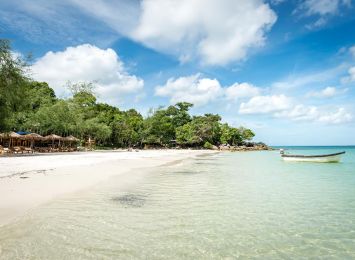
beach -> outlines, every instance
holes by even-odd
[[[182,160],[204,154],[212,153],[211,151],[185,150],[142,150],[138,152],[119,151],[107,151],[68,153],[26,156],[0,157],[0,226],[4,225],[23,215],[29,210],[46,203],[53,199],[66,194],[75,192],[86,189],[96,184],[107,180],[112,176],[122,176],[122,184],[133,182],[136,177],[134,174],[125,174],[133,170],[142,168],[146,169],[173,163]]]
[[[355,257],[354,220],[355,210],[355,147],[286,147],[289,152],[295,154],[326,154],[342,150],[346,151],[340,163],[300,163],[283,161],[278,151],[222,152],[180,150],[127,152],[96,152],[27,157],[1,158],[2,165],[14,167],[12,172],[33,171],[0,179],[2,223],[8,222],[0,227],[0,259],[241,259],[297,259],[320,258],[351,259]]]

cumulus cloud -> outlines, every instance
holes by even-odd
[[[4,8],[0,12],[0,20],[13,29],[21,31],[30,41],[64,41],[71,44],[76,44],[89,41],[101,46],[113,41],[118,35],[122,35],[160,52],[177,56],[183,63],[192,60],[198,60],[205,64],[222,65],[245,59],[253,48],[257,48],[264,45],[267,32],[276,21],[277,17],[275,13],[264,0],[193,0],[135,0],[125,1],[93,0],[31,1],[22,0],[14,1],[5,0]],[[94,30],[99,37],[94,40],[92,35],[86,32]]]
[[[84,44],[74,47],[69,47],[63,51],[57,52],[49,52],[35,62],[32,67],[33,75],[35,80],[48,82],[51,87],[53,87],[57,94],[61,95],[65,94],[65,86],[68,81],[73,82],[95,82],[97,87],[95,90],[99,94],[99,98],[109,103],[116,103],[119,97],[124,94],[137,92],[143,88],[144,83],[142,79],[128,73],[125,68],[124,64],[120,59],[115,51],[111,49],[104,50],[89,44]]]
[[[193,103],[198,106],[201,106],[207,104],[220,98],[229,101],[235,101],[259,95],[262,89],[246,82],[242,83],[234,83],[233,85],[226,87],[222,87],[220,83],[217,79],[203,78],[201,74],[196,74],[191,76],[176,78],[169,78],[165,85],[156,87],[155,94],[162,97],[169,97],[172,104],[181,101],[185,101]]]
[[[336,112],[330,113],[320,114],[320,115],[318,119],[319,122],[330,124],[335,124],[346,123],[352,121],[353,117],[352,115],[345,110],[345,108],[339,108]]]
[[[345,108],[341,107],[336,108],[335,111],[329,111],[329,109],[321,109],[316,106],[310,106],[301,104],[297,104],[293,99],[284,95],[270,95],[266,96],[258,96],[251,98],[248,102],[240,104],[239,113],[242,114],[268,114],[273,117],[280,118],[284,118],[295,121],[301,121],[318,122],[326,124],[339,124],[351,122],[353,118],[352,114],[348,112]]]
[[[314,120],[318,115],[318,108],[314,106],[296,105],[291,109],[275,113],[275,117],[285,117],[293,120],[300,121],[307,121]]]
[[[346,89],[340,89],[342,90],[335,88],[337,87],[330,87],[330,86],[325,88],[318,91],[314,91],[308,92],[306,96],[308,97],[323,98],[330,98],[344,93],[348,90]]]
[[[230,0],[223,0],[219,1],[209,0],[198,0],[194,1],[186,0],[177,1],[171,0],[144,0],[142,3],[142,12],[139,24],[130,36],[135,39],[154,49],[170,53],[173,52],[186,60],[186,57],[194,58],[196,55],[201,58],[203,63],[215,65],[223,65],[235,61],[241,60],[245,58],[249,48],[263,45],[265,40],[265,32],[276,22],[276,15],[267,4],[260,0],[242,0],[238,1]]]
[[[226,88],[225,91],[225,95],[228,100],[237,100],[243,98],[247,98],[260,95],[261,91],[261,89],[260,88],[248,83],[244,82],[245,83],[236,83],[231,86]]]
[[[165,85],[156,87],[155,92],[156,96],[166,97],[170,97],[170,102],[174,104],[181,101],[190,102],[198,106],[204,105],[210,102],[215,100],[222,95],[223,92],[220,84],[217,79],[202,78],[200,74],[196,74],[191,76],[176,78],[169,78]]]
[[[275,114],[275,117],[281,117],[290,119],[296,121],[307,121],[318,122],[326,124],[338,124],[351,122],[353,118],[351,114],[344,109],[346,108],[340,107],[335,112],[329,111],[321,111],[318,107],[314,106],[297,105],[290,110],[283,111]]]
[[[265,114],[285,110],[291,107],[292,103],[292,100],[288,97],[282,94],[280,95],[272,95],[260,96],[256,96],[252,98],[247,102],[243,102],[240,104],[239,113],[242,114]]]
[[[149,0],[135,1],[129,1],[125,4],[104,0],[89,0],[90,4],[83,0],[71,0],[75,5],[104,22],[121,34],[160,52],[176,55],[182,63],[194,59],[199,59],[203,64],[222,65],[245,59],[250,49],[264,45],[266,33],[276,21],[277,17],[274,11],[262,0],[223,0],[219,1],[211,0],[182,0],[178,1],[172,0]]]

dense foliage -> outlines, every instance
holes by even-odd
[[[0,40],[0,132],[11,131],[30,131],[45,135],[53,133],[64,136],[73,135],[83,139],[94,138],[98,145],[114,147],[142,147],[146,145],[155,146],[167,146],[178,145],[184,147],[200,147],[211,148],[215,145],[223,144],[238,145],[253,138],[254,134],[250,129],[232,127],[225,123],[221,123],[221,116],[213,114],[206,114],[202,116],[190,116],[189,109],[194,105],[184,102],[180,102],[173,106],[151,110],[146,118],[134,109],[123,111],[107,104],[98,103],[93,91],[95,87],[90,83],[68,84],[73,96],[67,99],[60,99],[56,97],[53,89],[44,82],[36,82],[27,76],[27,66],[23,60],[12,53],[9,42],[5,40]]]

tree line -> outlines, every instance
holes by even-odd
[[[254,133],[249,129],[242,127],[237,128],[221,122],[221,117],[217,114],[209,114],[194,116],[188,113],[193,104],[182,102],[163,108],[151,109],[145,118],[135,108],[124,111],[108,104],[98,102],[94,92],[94,85],[90,83],[78,83],[69,85],[72,94],[70,98],[63,99],[56,97],[54,90],[46,82],[37,82],[28,76],[30,68],[22,57],[13,54],[9,41],[0,38],[0,132],[15,131],[25,131],[34,132],[45,135],[54,133],[63,136],[73,135],[83,140],[90,137],[96,140],[97,145],[105,147],[142,147],[146,145],[166,147],[176,144],[183,147],[201,147],[210,148],[214,145],[226,144],[233,145],[240,145],[254,137]]]

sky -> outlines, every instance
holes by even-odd
[[[98,100],[117,106],[121,109],[135,108],[146,116],[149,109],[185,101],[194,103],[192,114],[219,113],[229,125],[250,127],[256,134],[255,141],[262,141],[271,145],[355,145],[355,0],[110,0],[0,0],[0,38],[10,38],[14,53],[21,55],[32,54],[31,75],[35,80],[48,82],[59,98],[67,98],[69,94],[66,85],[70,82],[94,82]]]

